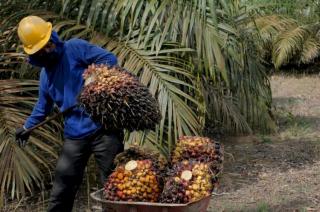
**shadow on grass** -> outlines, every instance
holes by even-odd
[[[283,108],[285,108],[293,106],[297,104],[305,102],[303,98],[295,97],[274,97],[273,100],[273,104],[278,107]]]

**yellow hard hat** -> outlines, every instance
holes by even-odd
[[[27,16],[20,21],[18,28],[18,35],[20,39],[23,44],[24,50],[26,53],[30,55],[35,53],[45,46],[49,40],[51,36],[52,26],[53,25],[49,22],[44,21],[43,19],[37,16]]]

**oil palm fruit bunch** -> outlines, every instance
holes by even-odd
[[[152,164],[152,160],[131,160],[124,165],[118,166],[114,172],[110,175],[105,185],[104,189],[104,193],[107,200],[116,201],[134,201],[153,202],[157,202],[161,193],[156,173]]]
[[[223,154],[223,146],[218,142],[214,141],[209,138],[205,137],[193,136],[182,136],[178,141],[175,148],[172,153],[171,158],[171,162],[174,164],[180,161],[187,160],[192,159],[190,160],[195,160],[203,162],[209,162],[212,164],[213,170],[216,174],[222,170]]]
[[[152,161],[153,166],[156,173],[160,182],[161,186],[163,182],[162,179],[164,177],[165,171],[166,168],[168,163],[164,156],[160,154],[157,152],[141,148],[141,147],[134,145],[117,155],[115,159],[114,160],[115,165],[117,166],[125,164],[130,161],[133,160],[148,160]]]
[[[170,178],[166,183],[164,187],[164,189],[160,197],[160,202],[165,203],[179,203],[181,204],[188,203],[189,200],[187,196],[186,195],[186,189],[188,185],[188,183],[186,180],[182,179],[179,177],[173,177],[175,178]]]
[[[154,129],[161,119],[161,116],[157,100],[152,96],[147,87],[141,84],[136,76],[118,66],[109,67],[105,65],[96,65],[92,64],[86,69],[83,75],[85,81],[85,85],[79,97],[79,102],[91,116],[93,120],[98,121],[103,124],[106,129],[126,129],[130,131],[139,130]]]
[[[217,182],[216,176],[211,174],[211,167],[210,163],[206,163],[197,161],[190,161],[185,160],[185,161],[175,164],[172,168],[168,170],[166,183],[160,198],[160,202],[171,203],[185,203],[198,200],[211,194]],[[169,192],[171,188],[173,192]]]

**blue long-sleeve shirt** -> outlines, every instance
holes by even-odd
[[[37,61],[30,57],[30,63],[38,66],[43,67],[40,74],[39,97],[37,102],[33,109],[32,113],[26,121],[24,126],[28,129],[44,120],[47,115],[51,112],[54,103],[58,106],[60,111],[64,111],[77,103],[77,98],[83,86],[84,82],[82,75],[85,69],[92,63],[99,64],[106,64],[112,66],[117,64],[117,58],[111,53],[97,46],[91,44],[84,40],[78,39],[72,39],[64,42],[60,41],[56,32],[52,32],[51,41],[56,44],[56,50],[59,56],[59,61],[52,66],[46,66],[46,61]],[[95,132],[101,127],[101,123],[95,123],[84,110],[83,108],[76,107],[64,115],[64,134],[66,138],[70,138],[77,139],[85,137]]]

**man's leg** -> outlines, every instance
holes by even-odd
[[[123,140],[123,136],[115,134],[103,134],[101,135],[96,137],[92,143],[91,142],[91,147],[92,151],[94,154],[98,167],[99,167],[102,184],[103,182],[104,184],[107,178],[114,168],[113,161],[116,155],[124,150]]]
[[[71,212],[72,210],[74,199],[78,189],[82,181],[83,176],[86,165],[89,157],[91,153],[89,141],[88,143],[86,140],[72,140],[66,139],[62,148],[62,150],[56,166],[55,177],[50,197],[48,212]]]

